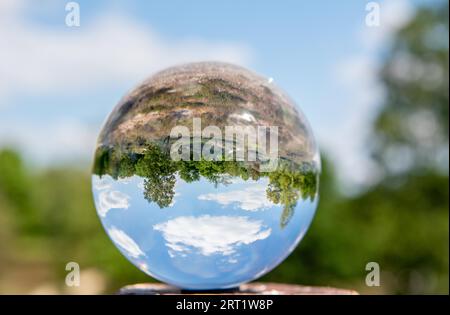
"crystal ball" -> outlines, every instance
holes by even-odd
[[[317,206],[320,163],[318,149],[308,122],[293,101],[270,80],[241,67],[225,63],[203,62],[183,65],[167,69],[152,76],[128,93],[113,110],[107,119],[99,136],[95,154],[92,178],[93,195],[98,215],[110,239],[128,260],[151,277],[187,290],[205,290],[233,288],[262,276],[278,265],[294,250],[305,234],[312,220]]]

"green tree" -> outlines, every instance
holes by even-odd
[[[448,123],[449,109],[449,86],[448,23],[448,2],[443,2],[437,7],[420,9],[410,23],[399,31],[391,48],[387,53],[385,64],[380,75],[381,79],[386,91],[386,99],[375,122],[373,138],[373,154],[390,182],[395,177],[400,177],[444,168],[448,168],[448,141],[449,127]]]
[[[170,159],[166,153],[161,150],[158,146],[149,144],[142,158],[136,163],[136,174],[145,178],[144,183],[144,197],[150,202],[155,202],[162,208],[169,206],[173,199],[174,193],[175,193],[174,188],[176,180],[175,174],[177,170],[175,162]]]
[[[448,190],[448,149],[449,80],[448,2],[442,2],[436,7],[419,9],[415,17],[404,28],[399,31],[393,45],[386,55],[386,60],[380,76],[387,92],[386,99],[375,122],[374,129],[373,154],[384,175],[378,185],[354,201],[352,206],[361,208],[361,212],[369,222],[381,224],[385,227],[374,236],[377,240],[379,248],[374,248],[373,256],[383,260],[395,279],[397,292],[421,293],[426,292],[448,292],[448,211],[449,207]],[[382,242],[392,245],[386,247]]]
[[[352,288],[364,293],[448,293],[449,219],[448,144],[448,3],[442,2],[436,7],[418,9],[417,14],[394,38],[392,47],[384,54],[385,64],[380,74],[380,79],[386,90],[386,98],[374,123],[372,135],[368,142],[381,171],[380,181],[362,194],[351,198],[341,195],[334,177],[333,167],[324,156],[320,187],[321,198],[316,216],[308,233],[300,245],[286,261],[262,280],[338,286]],[[379,262],[381,269],[381,287],[368,288],[364,281],[366,275],[365,266],[370,261]]]

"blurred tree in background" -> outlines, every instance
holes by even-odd
[[[365,293],[448,293],[449,217],[448,144],[448,5],[446,2],[440,9],[419,9],[414,19],[400,31],[386,55],[380,79],[386,90],[386,97],[374,122],[372,135],[368,144],[381,174],[379,182],[355,198],[341,195],[334,175],[332,162],[324,158],[321,182],[321,200],[317,214],[307,235],[291,256],[281,265],[261,280],[267,281],[288,282],[353,288]],[[150,280],[128,262],[108,239],[97,217],[92,201],[89,172],[72,167],[61,167],[49,169],[29,169],[14,150],[2,149],[0,153],[0,293],[69,292],[64,284],[65,264],[70,261],[77,261],[83,270],[91,270],[91,282],[105,281],[105,287],[93,288],[83,293],[112,292],[124,284]],[[379,263],[382,272],[380,288],[365,286],[366,264],[371,261]]]
[[[345,282],[354,281],[353,286],[364,292],[378,292],[364,286],[365,264],[371,260],[379,263],[382,273],[380,292],[395,293],[419,293],[448,292],[449,208],[448,156],[449,152],[448,131],[448,3],[444,3],[441,7],[420,9],[410,23],[398,32],[391,48],[387,53],[380,77],[386,91],[386,98],[374,123],[372,137],[368,141],[381,175],[378,183],[360,196],[353,198],[345,198],[336,194],[337,188],[329,163],[325,160],[324,175],[321,182],[321,203],[313,225],[304,242],[282,267],[270,274],[266,279],[321,284],[341,285]]]
[[[381,73],[381,79],[386,89],[386,100],[375,122],[374,131],[373,148],[374,156],[382,167],[387,182],[399,177],[404,180],[411,176],[431,172],[448,170],[449,94],[448,17],[448,2],[438,8],[420,10],[412,21],[404,29],[400,30],[392,47],[388,53],[384,67]]]

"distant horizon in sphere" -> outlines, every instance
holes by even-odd
[[[109,237],[124,256],[142,271],[156,279],[184,289],[205,290],[233,288],[262,276],[277,266],[293,251],[305,234],[312,220],[317,206],[320,168],[319,152],[309,124],[292,100],[270,80],[238,66],[216,62],[200,62],[173,67],[155,74],[128,93],[112,111],[101,131],[96,148],[92,178],[93,195],[98,215]],[[261,132],[240,142],[238,136],[230,137],[225,131],[230,126],[236,130],[248,130]],[[272,165],[272,147],[265,151],[265,146],[271,146],[276,142],[276,163]],[[196,123],[201,121],[201,133],[196,133]],[[173,130],[189,130],[189,134],[179,134]],[[218,142],[211,131],[222,136]]]

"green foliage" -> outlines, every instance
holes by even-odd
[[[325,159],[321,181],[321,200],[318,211],[307,237],[290,257],[279,267],[263,279],[269,281],[281,281],[340,286],[346,285],[366,293],[448,293],[449,220],[448,143],[448,3],[443,2],[442,7],[419,10],[415,18],[399,32],[392,48],[386,56],[386,64],[380,76],[387,92],[387,97],[376,120],[370,141],[375,159],[380,167],[382,176],[378,184],[362,194],[352,198],[339,195],[330,164]],[[378,262],[382,271],[380,288],[367,288],[363,282],[366,275],[365,264],[371,261]],[[395,68],[395,62],[412,62],[406,66]],[[399,75],[399,71],[413,71],[405,76]]]
[[[144,178],[144,196],[148,201],[157,203],[160,208],[168,207],[172,202],[175,192],[176,175],[187,182],[199,181],[201,177],[216,185],[222,184],[227,185],[229,178],[238,177],[244,180],[252,179],[257,180],[263,177],[269,177],[269,184],[266,192],[267,198],[274,203],[283,205],[283,210],[280,221],[281,227],[285,227],[292,217],[299,198],[314,200],[317,194],[317,171],[312,164],[304,163],[300,166],[285,159],[280,159],[277,169],[272,172],[260,172],[256,163],[247,163],[235,161],[216,161],[203,159],[199,161],[187,160],[174,161],[170,157],[168,150],[155,143],[148,143],[139,147],[144,148],[143,153],[138,154],[128,148],[124,150],[120,147],[101,147],[97,149],[94,167],[94,173],[101,176],[107,174],[116,179],[136,175]]]
[[[305,174],[298,172],[292,172],[286,167],[281,166],[276,172],[269,173],[269,180],[270,182],[266,190],[267,198],[276,204],[280,204],[284,206],[280,222],[280,226],[283,227],[287,225],[293,215],[298,199],[302,196],[305,199],[309,198],[313,201],[317,193],[317,177],[315,173],[311,171],[306,172]]]
[[[436,8],[425,8],[418,11],[416,16],[407,26],[400,30],[394,43],[387,54],[385,64],[381,72],[380,77],[387,93],[386,100],[375,122],[373,135],[374,139],[373,154],[387,176],[394,177],[423,172],[432,171],[442,167],[444,163],[448,164],[448,159],[443,161],[442,155],[448,153],[449,81],[448,26],[448,2],[443,2]]]

